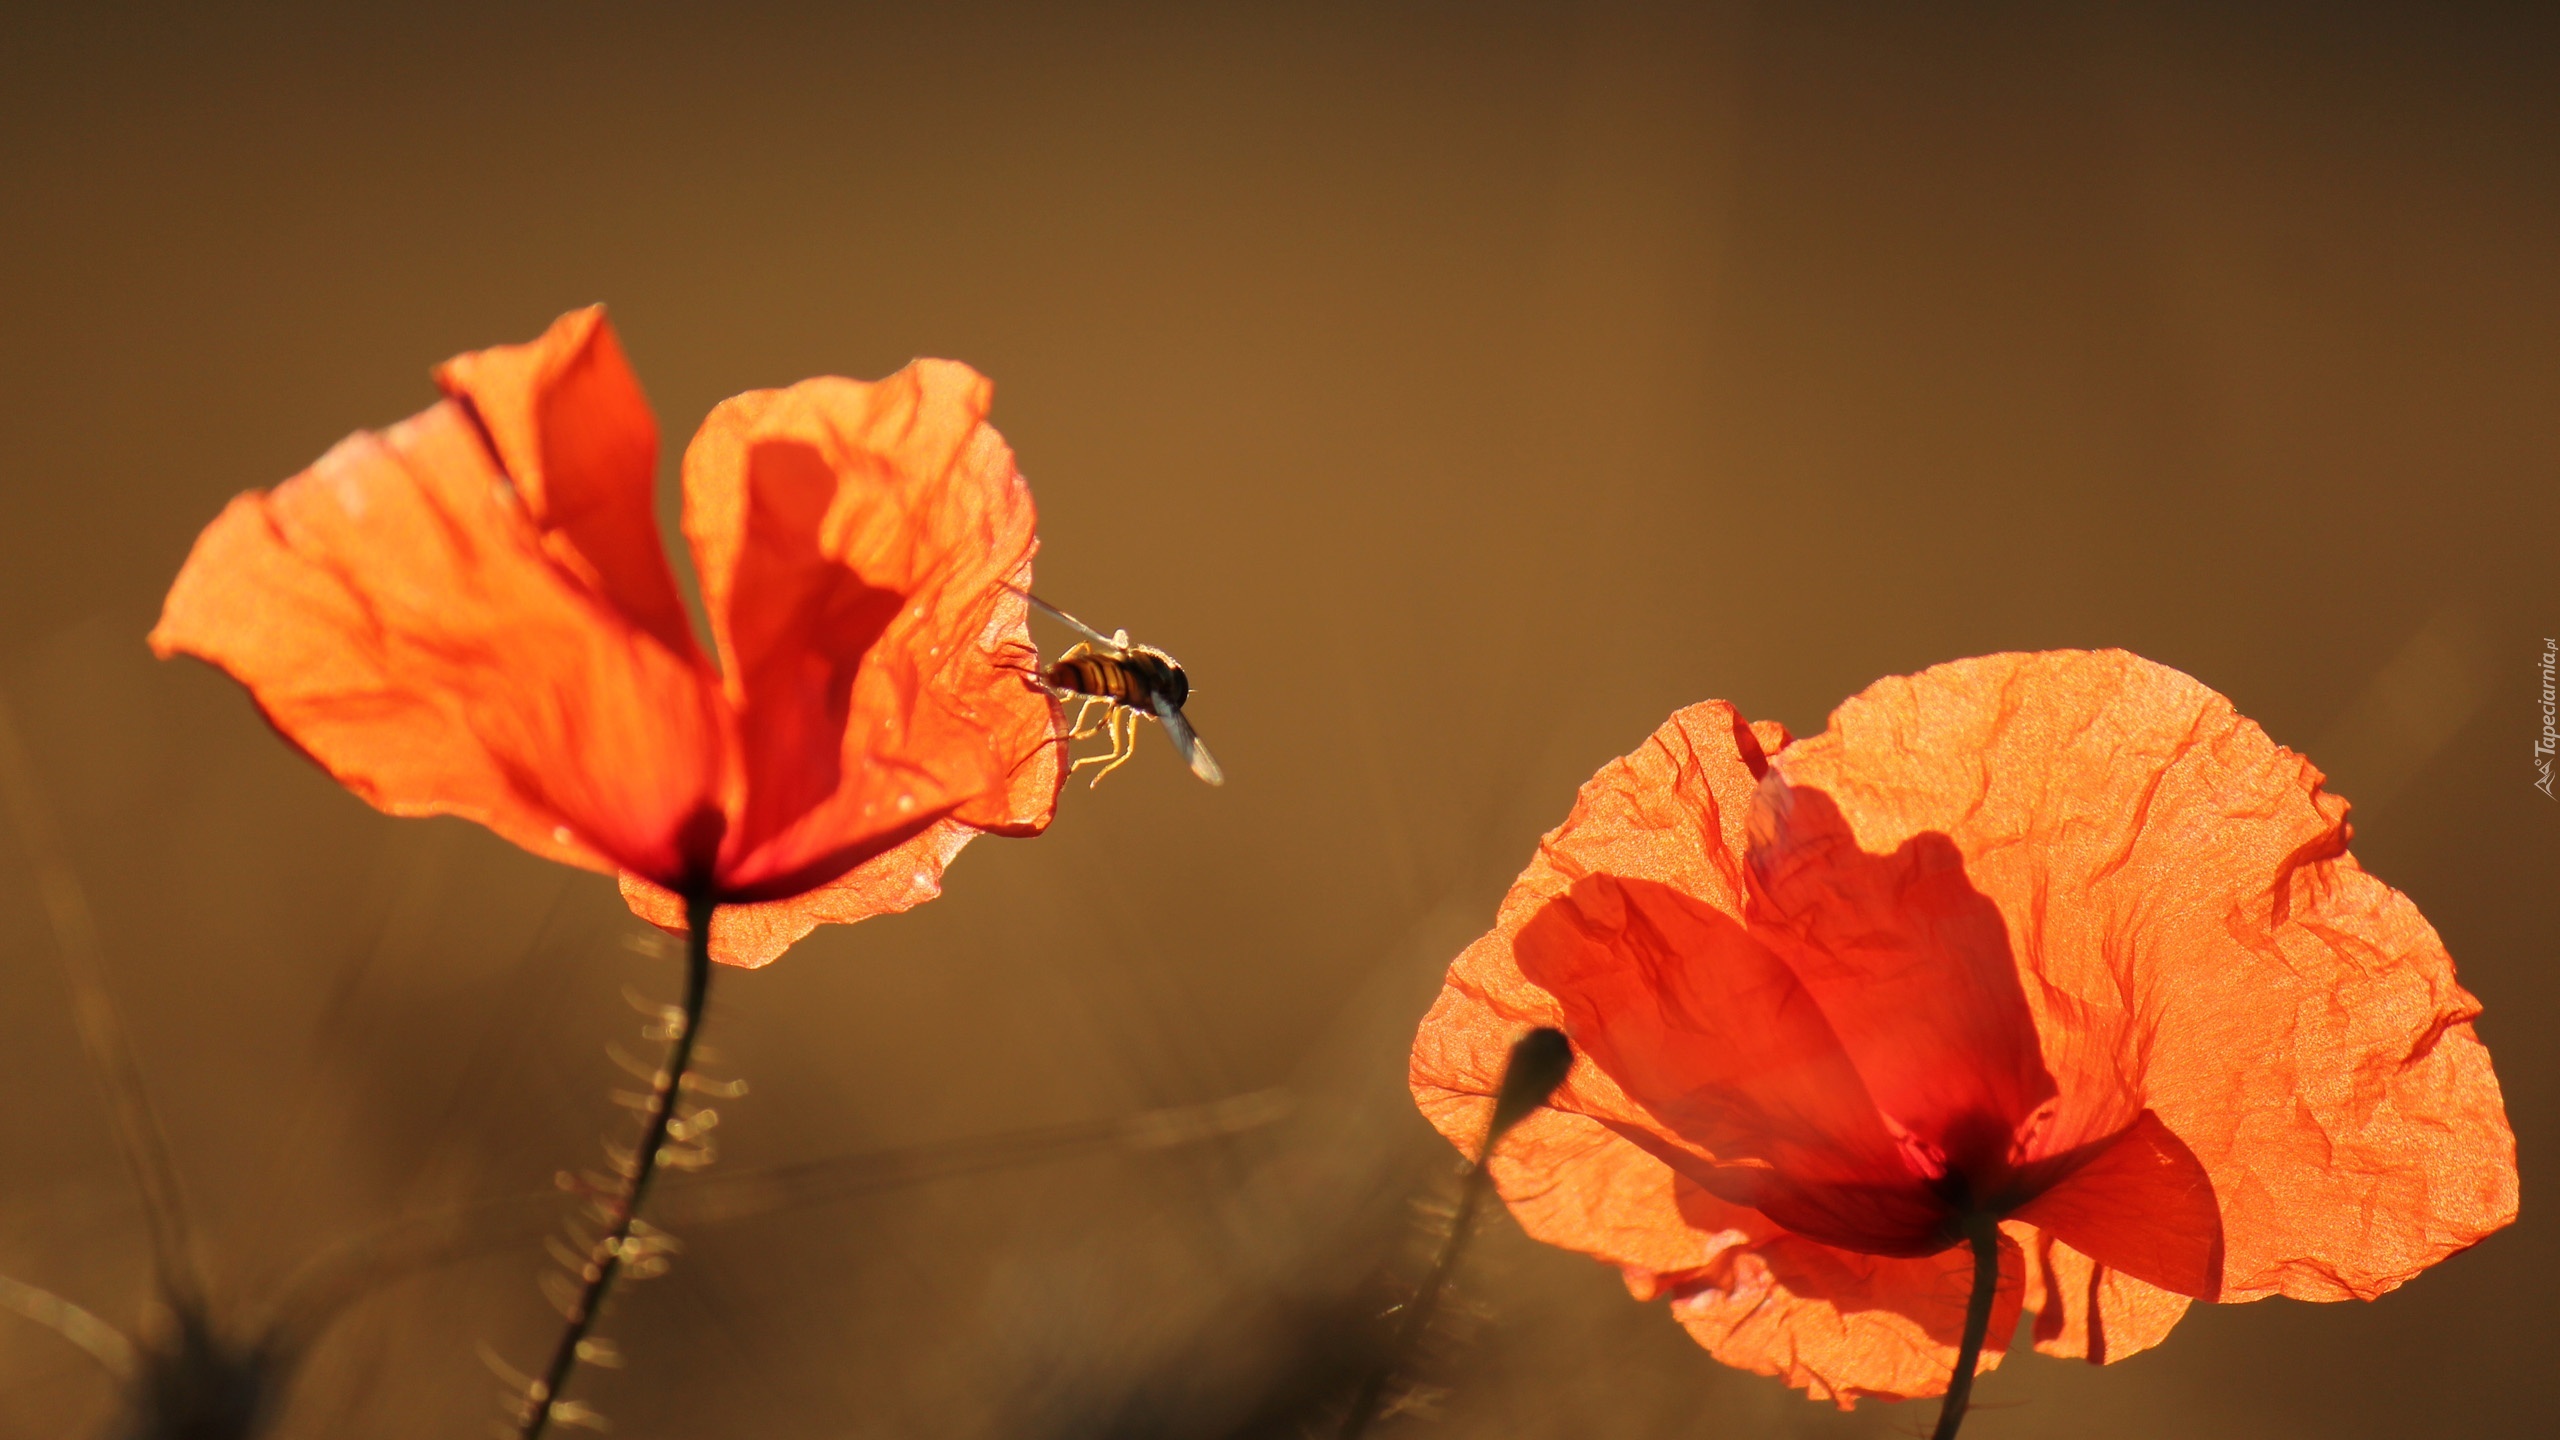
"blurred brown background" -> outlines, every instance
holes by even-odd
[[[2525,1221],[2374,1305],[2197,1307],[2163,1349],[2104,1370],[2022,1356],[1985,1383],[1969,1436],[2550,1434],[2560,1238],[2545,1206],[2560,1138],[2560,809],[2530,788],[2539,646],[2559,628],[2560,45],[2534,7],[1313,6],[746,9],[570,3],[370,15],[53,6],[0,21],[0,685],[100,923],[103,964],[171,1140],[226,1314],[247,1315],[323,1244],[397,1215],[531,1191],[596,1153],[626,985],[673,991],[604,879],[550,868],[463,824],[378,817],[290,753],[213,671],[151,662],[140,641],[192,536],[226,499],[429,402],[428,365],[607,300],[675,447],[719,397],[824,371],[874,377],[921,353],[980,366],[1043,509],[1043,593],[1182,656],[1229,788],[1198,786],[1160,741],[1035,842],[980,841],[922,911],[813,937],[767,972],[718,976],[709,1040],[754,1093],[725,1109],[723,1170],[849,1157],[1290,1086],[1293,1119],[1224,1144],[1143,1153],[1107,1146],[696,1226],[672,1276],[627,1292],[611,1326],[632,1366],[578,1382],[625,1436],[1288,1434],[1290,1377],[1448,1163],[1400,1093],[1404,1045],[1439,976],[1584,778],[1684,702],[1723,696],[1805,732],[1872,678],[1997,649],[2121,645],[2192,672],[2323,766],[2356,806],[2358,856],[2425,907],[2478,995],[2524,1155]],[[1429,1435],[1909,1435],[1931,1406],[1830,1410],[1712,1362],[1605,1270],[1494,1224],[1471,1267]],[[0,1269],[134,1328],[147,1292],[146,1218],[112,1144],[22,846],[0,846]],[[280,1433],[466,1436],[497,1412],[478,1344],[529,1365],[551,1331],[528,1241],[371,1290],[309,1357]],[[61,1338],[0,1313],[0,1433],[77,1435],[108,1422],[111,1387]]]

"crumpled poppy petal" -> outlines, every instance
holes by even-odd
[[[601,305],[564,314],[531,344],[495,347],[455,357],[436,369],[437,382],[477,420],[553,560],[678,656],[697,657],[699,648],[666,555],[655,506],[657,426]]]
[[[1943,835],[1916,835],[1887,855],[1863,852],[1830,797],[1812,788],[1790,786],[1774,771],[1759,786],[1750,820],[1751,933],[1784,960],[1833,1027],[1878,1107],[1901,1127],[1920,1167],[1943,1175],[1950,1167],[1984,1175],[2006,1164],[2018,1133],[2055,1094],[1998,909],[1966,881],[1963,858]]]
[[[1787,735],[1776,725],[1748,726],[1728,703],[1708,702],[1674,714],[1634,753],[1609,765],[1582,787],[1571,815],[1542,840],[1537,854],[1504,899],[1492,930],[1471,944],[1451,966],[1445,987],[1416,1036],[1408,1077],[1418,1105],[1462,1149],[1482,1135],[1467,1136],[1462,1125],[1497,1092],[1512,1042],[1533,1026],[1565,1024],[1564,1009],[1555,996],[1523,977],[1513,951],[1518,932],[1579,879],[1599,873],[1652,879],[1739,916],[1745,899],[1740,857],[1753,788]],[[1548,1108],[1582,1113],[1608,1124],[1654,1125],[1612,1078],[1589,1064],[1577,1063]]]
[[[2212,1185],[2197,1157],[2148,1109],[2130,1127],[2014,1213],[2015,1217],[2049,1232],[2104,1265],[2158,1287],[2200,1299],[2217,1299],[2223,1266],[2221,1217]]]
[[[1620,1122],[1628,1134],[1709,1189],[1814,1239],[1882,1252],[1942,1249],[1944,1210],[1907,1165],[1820,1008],[1790,969],[1729,917],[1658,882],[1592,874],[1521,927],[1511,951],[1522,977],[1555,997],[1576,1050],[1637,1102],[1641,1123]]]
[[[1751,1211],[1717,1200],[1600,1117],[1638,1114],[1609,1078],[1579,1057],[1563,1086],[1507,1134],[1491,1165],[1496,1185],[1524,1230],[1541,1241],[1580,1250],[1621,1267],[1644,1299],[1659,1290],[1643,1277],[1697,1270],[1730,1244],[1776,1233],[1776,1227]],[[1554,1004],[1514,978],[1501,1000],[1457,984],[1444,989],[1417,1041],[1413,1065],[1415,1094],[1424,1117],[1467,1156],[1478,1152],[1512,1042],[1533,1025],[1561,1022],[1561,1010],[1524,1022],[1515,1011]]]
[[[2136,1092],[2205,1167],[2224,1221],[2223,1299],[2372,1297],[2512,1220],[2517,1202],[2513,1142],[2491,1065],[2469,1022],[2477,1012],[2436,935],[2406,898],[2363,873],[2347,853],[2346,802],[2321,790],[2321,774],[2188,676],[2120,651],[1986,656],[1879,683],[1835,712],[1829,729],[1772,761],[1788,782],[1829,794],[1868,853],[1887,853],[1925,831],[1953,838],[1973,885],[2000,905],[2065,1105],[2056,1132],[2090,1139],[2109,1131],[2108,1117],[2071,1099]]]
[[[1660,1158],[1588,1115],[1542,1108],[1507,1132],[1490,1168],[1498,1190],[1524,1231],[1542,1242],[1573,1248],[1620,1267],[1631,1290],[1645,1300],[1664,1292],[1667,1278],[1703,1269],[1728,1247],[1775,1236],[1779,1228],[1751,1210],[1722,1201],[1671,1169]],[[1479,1138],[1490,1106],[1450,1096],[1430,1118],[1448,1133],[1472,1126]]]
[[[685,455],[685,518],[738,724],[743,794],[722,854],[726,899],[749,902],[815,888],[948,818],[1020,835],[1046,827],[1059,783],[1057,703],[1036,683],[1024,601],[1007,584],[1026,577],[1034,540],[1034,508],[1009,451],[985,419],[992,387],[964,365],[921,360],[877,385],[832,378],[736,397],[713,411]]]
[[[1683,1324],[1723,1360],[1779,1376],[1826,1399],[1942,1393],[1958,1344],[1971,1262],[1962,1247],[1918,1260],[1847,1254],[1783,1232],[1764,1215],[1716,1196],[1629,1136],[1642,1133],[1660,1144],[1661,1123],[1585,1055],[1552,1099],[1504,1138],[1491,1171],[1510,1209],[1531,1236],[1617,1264],[1638,1297],[1679,1294]],[[1522,974],[1513,947],[1519,932],[1581,879],[1596,874],[1646,878],[1741,917],[1747,818],[1759,777],[1790,740],[1776,724],[1746,725],[1730,705],[1713,701],[1677,712],[1638,751],[1606,767],[1580,790],[1572,815],[1549,836],[1504,901],[1493,929],[1462,953],[1414,1043],[1410,1083],[1423,1115],[1466,1154],[1479,1144],[1512,1042],[1529,1027],[1566,1024],[1565,1004]],[[1985,1361],[1989,1365],[2015,1326],[2018,1264],[2011,1261]],[[1926,1321],[1888,1307],[1908,1299]]]
[[[2191,1303],[2187,1296],[2155,1287],[2090,1259],[2045,1231],[2013,1221],[2004,1223],[2003,1232],[2022,1248],[2027,1263],[2023,1308],[2034,1315],[2031,1332],[2037,1352],[2064,1358],[2083,1358],[2094,1364],[2111,1363],[2155,1346],[2164,1340]]]
[[[1721,1361],[1765,1373],[1849,1409],[1856,1400],[1942,1393],[1955,1358],[1972,1262],[1964,1248],[1913,1260],[1838,1252],[1786,1233],[1760,1213],[1718,1198],[1582,1108],[1615,1088],[1581,1060],[1551,1106],[1535,1111],[1505,1136],[1492,1161],[1492,1175],[1513,1216],[1533,1239],[1583,1251],[1620,1267],[1628,1288],[1640,1301],[1673,1296],[1673,1314]],[[1502,1053],[1477,1056],[1465,1037],[1504,1030],[1480,997],[1455,985],[1444,992],[1417,1048],[1416,1072],[1441,1076],[1421,1105],[1426,1118],[1468,1154],[1480,1143],[1502,1067]],[[1986,1348],[1985,1369],[1994,1366],[2017,1320],[2020,1263],[2004,1251],[2004,1286]]]
[[[1972,1284],[1973,1255],[1963,1245],[1930,1256],[1895,1258],[1840,1251],[1790,1234],[1725,1252],[1706,1272],[1677,1282],[1671,1312],[1717,1360],[1779,1378],[1815,1399],[1832,1399],[1845,1411],[1861,1398],[1904,1399],[1944,1394],[1954,1368]],[[2025,1266],[2016,1241],[2004,1233],[2000,1242],[2000,1283],[1977,1374],[1995,1368],[2017,1327]]]
[[[379,434],[357,433],[280,487],[239,496],[198,539],[150,638],[157,654],[193,653],[225,669],[248,688],[273,725],[359,796],[390,813],[466,815],[540,856],[678,880],[692,867],[684,842],[714,792],[720,746],[708,677],[557,566],[464,408],[448,400]]]
[[[758,968],[774,959],[821,924],[845,924],[909,909],[939,895],[943,871],[979,829],[948,817],[901,844],[861,864],[818,889],[782,899],[720,906],[713,917],[711,953],[715,961],[743,968]],[[636,916],[673,934],[684,934],[687,921],[684,901],[674,892],[626,872],[621,878],[622,895]]]

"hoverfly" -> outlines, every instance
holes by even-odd
[[[1069,773],[1097,763],[1101,768],[1092,779],[1093,785],[1135,756],[1137,720],[1156,718],[1194,774],[1210,785],[1223,785],[1223,771],[1182,714],[1191,687],[1181,664],[1163,650],[1131,642],[1125,628],[1108,637],[1028,592],[1019,592],[1032,605],[1084,637],[1041,674],[1044,685],[1061,700],[1076,698],[1081,704],[1067,739],[1072,741],[1107,732],[1112,748],[1106,753],[1073,761]],[[1103,722],[1089,727],[1086,721],[1097,704],[1103,708]]]

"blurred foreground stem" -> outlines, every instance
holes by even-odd
[[[1566,1036],[1559,1030],[1543,1027],[1533,1030],[1513,1045],[1497,1094],[1488,1129],[1464,1181],[1447,1238],[1431,1271],[1408,1303],[1383,1362],[1372,1368],[1356,1395],[1339,1435],[1340,1440],[1357,1440],[1377,1416],[1387,1385],[1419,1346],[1461,1254],[1485,1193],[1491,1188],[1488,1166],[1498,1140],[1511,1128],[1546,1101],[1565,1078],[1574,1057]]]
[[[152,1233],[152,1255],[162,1301],[181,1316],[202,1317],[207,1307],[202,1267],[182,1203],[169,1143],[146,1097],[138,1062],[105,983],[103,950],[94,913],[17,732],[11,706],[0,696],[0,801],[31,865],[71,1000],[78,1037],[107,1098],[119,1149],[134,1178]]]
[[[563,1332],[546,1368],[529,1389],[519,1435],[522,1440],[538,1440],[552,1419],[564,1386],[629,1250],[638,1210],[658,1169],[701,1025],[711,969],[709,932],[716,901],[687,898],[686,989],[680,1019],[670,1041],[667,1058],[654,1079],[641,1143],[628,1166],[621,1166],[622,1186],[606,1204],[608,1229],[588,1254],[581,1293],[568,1311]]]
[[[1974,1256],[1974,1279],[1958,1354],[1932,1440],[1955,1440],[1969,1405],[1969,1398],[1999,1284],[1998,1228],[1996,1219],[1986,1214],[1976,1214],[1967,1218],[1964,1230]]]

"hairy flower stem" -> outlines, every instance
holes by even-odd
[[[1454,1270],[1484,1193],[1491,1187],[1482,1159],[1468,1170],[1453,1217],[1451,1230],[1430,1273],[1409,1303],[1389,1348],[1390,1362],[1374,1367],[1366,1377],[1340,1432],[1340,1440],[1357,1440],[1375,1417],[1383,1399],[1385,1388],[1405,1356],[1409,1355],[1428,1326],[1449,1276]]]
[[[709,941],[714,900],[687,898],[686,990],[679,1027],[671,1037],[668,1055],[655,1078],[646,1114],[642,1141],[625,1172],[621,1189],[607,1204],[608,1229],[588,1254],[580,1296],[569,1310],[561,1337],[546,1369],[528,1390],[519,1440],[536,1440],[545,1433],[564,1385],[621,1267],[641,1204],[656,1173],[700,1029],[711,969]]]
[[[1971,1391],[1999,1285],[1998,1223],[1992,1215],[1977,1213],[1966,1217],[1965,1233],[1974,1255],[1974,1278],[1958,1354],[1932,1440],[1955,1440],[1968,1408]]]
[[[1546,1101],[1565,1078],[1573,1057],[1564,1033],[1549,1027],[1531,1031],[1513,1046],[1485,1136],[1464,1181],[1448,1235],[1431,1271],[1408,1303],[1382,1364],[1375,1366],[1365,1378],[1339,1434],[1339,1440],[1357,1440],[1376,1417],[1386,1386],[1423,1337],[1461,1254],[1484,1196],[1491,1188],[1488,1166],[1495,1147],[1505,1132]]]

